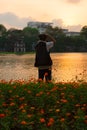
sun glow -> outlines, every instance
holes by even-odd
[[[1,4],[0,11],[0,23],[4,23],[10,26],[12,25],[12,26],[16,27],[18,24],[18,27],[21,23],[25,23],[24,24],[20,26],[24,27],[22,26],[26,25],[26,21],[33,20],[44,22],[52,22],[54,20],[58,21],[58,24],[61,25],[69,26],[80,25],[86,25],[87,21],[87,14],[84,12],[87,12],[87,0],[54,0],[24,0],[9,0],[9,3],[8,0],[0,0],[0,6]],[[8,12],[12,14],[11,15],[9,18]],[[61,22],[60,24],[60,20],[61,18]],[[20,22],[21,21],[23,22]]]

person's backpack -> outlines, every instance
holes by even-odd
[[[52,64],[52,62],[49,52],[47,51],[46,44],[44,41],[39,41],[41,42],[38,42],[35,48],[36,49],[36,53],[35,62],[34,66],[36,67],[43,66],[51,66]]]

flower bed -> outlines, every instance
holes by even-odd
[[[76,82],[70,83],[48,83],[32,81],[26,81],[28,82],[21,81],[9,82],[1,81],[0,84],[0,130],[87,130],[87,83],[74,83]]]

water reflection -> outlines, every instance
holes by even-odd
[[[83,80],[87,81],[87,68],[86,70],[87,62],[87,53],[53,53],[55,54],[51,54],[52,60],[53,58],[53,69],[52,73],[53,77],[53,80],[58,81],[68,81]],[[33,54],[19,55],[15,55],[9,54],[11,55],[0,55],[0,80],[3,79],[7,80],[14,79],[23,79],[27,80],[31,78],[36,78],[37,80],[37,68],[34,67],[34,59],[35,55]]]
[[[1,62],[0,67],[0,79],[10,80],[11,79],[26,79],[26,80],[32,77],[35,77],[36,70],[34,69],[37,69],[33,67],[34,56],[32,55],[20,55],[22,56],[18,55],[20,56],[14,55],[6,55],[4,56],[0,56],[0,64]]]
[[[87,74],[86,70],[87,66],[86,68],[87,64],[87,53],[61,53],[57,55],[54,54],[53,58],[54,60],[54,69],[56,69],[55,73],[54,71],[55,78],[56,80],[61,81],[69,81],[82,80],[86,80],[87,78]]]

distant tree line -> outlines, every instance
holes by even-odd
[[[34,46],[38,39],[38,35],[39,33],[38,29],[34,28],[26,27],[21,30],[12,28],[11,27],[8,31],[4,25],[0,24],[0,52],[14,52],[14,46],[16,42],[20,42],[20,40],[24,40],[23,41],[25,44],[26,48],[26,52],[29,52],[34,51]],[[56,43],[54,47],[53,49],[52,47],[52,52],[87,52],[87,26],[82,27],[81,32],[80,30],[80,35],[78,36],[66,36],[66,34],[64,33],[62,28],[56,27],[53,28],[52,26],[48,26],[46,30],[46,34],[47,33],[51,35],[56,39]]]

